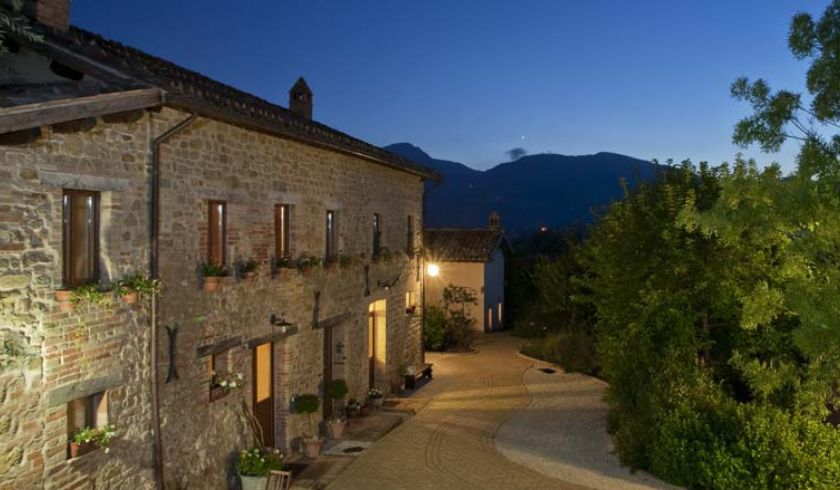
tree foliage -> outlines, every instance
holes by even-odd
[[[19,0],[13,0],[8,8],[0,5],[0,55],[9,51],[9,46],[11,41],[16,38],[31,42],[41,42],[43,37],[33,31],[22,14],[23,1]]]

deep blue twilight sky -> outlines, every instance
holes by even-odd
[[[764,77],[774,86],[802,90],[806,64],[793,59],[786,47],[790,17],[800,9],[820,15],[829,0],[791,2],[758,0],[688,2],[668,0],[504,0],[249,0],[241,2],[214,0],[148,0],[141,2],[73,0],[70,22],[154,54],[285,106],[289,86],[303,74],[315,93],[315,119],[380,146],[409,140],[436,157],[459,161],[481,169],[505,160],[504,150],[520,145],[532,152],[579,154],[609,151],[645,158],[731,161],[738,149],[731,144],[731,127],[749,108],[729,98],[728,86],[738,76]],[[744,152],[764,163],[776,160],[789,171],[797,148],[791,144],[778,155],[764,155],[754,148]]]

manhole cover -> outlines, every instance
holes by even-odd
[[[350,447],[343,450],[344,453],[356,453],[361,452],[365,450],[365,448],[360,446],[352,446],[354,447]]]
[[[547,374],[552,374],[556,373],[556,370],[551,368],[539,368],[539,371],[543,372]]]

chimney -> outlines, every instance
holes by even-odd
[[[69,29],[69,20],[70,0],[31,0],[26,2],[26,7],[25,11],[34,18],[39,23],[58,31],[65,32]]]
[[[289,109],[296,114],[307,119],[312,120],[313,94],[303,77],[300,77],[290,90],[289,95]]]
[[[501,219],[499,214],[494,210],[489,217],[489,224],[488,228],[492,230],[501,230]]]

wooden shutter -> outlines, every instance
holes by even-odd
[[[99,193],[86,191],[72,190],[65,190],[63,197],[63,278],[65,286],[71,287],[98,282],[99,267]]]
[[[208,253],[207,262],[222,267],[226,265],[226,203],[223,201],[209,201],[208,206],[208,215],[209,219],[208,226]]]
[[[275,207],[275,258],[290,257],[290,206],[286,204],[277,204]]]

